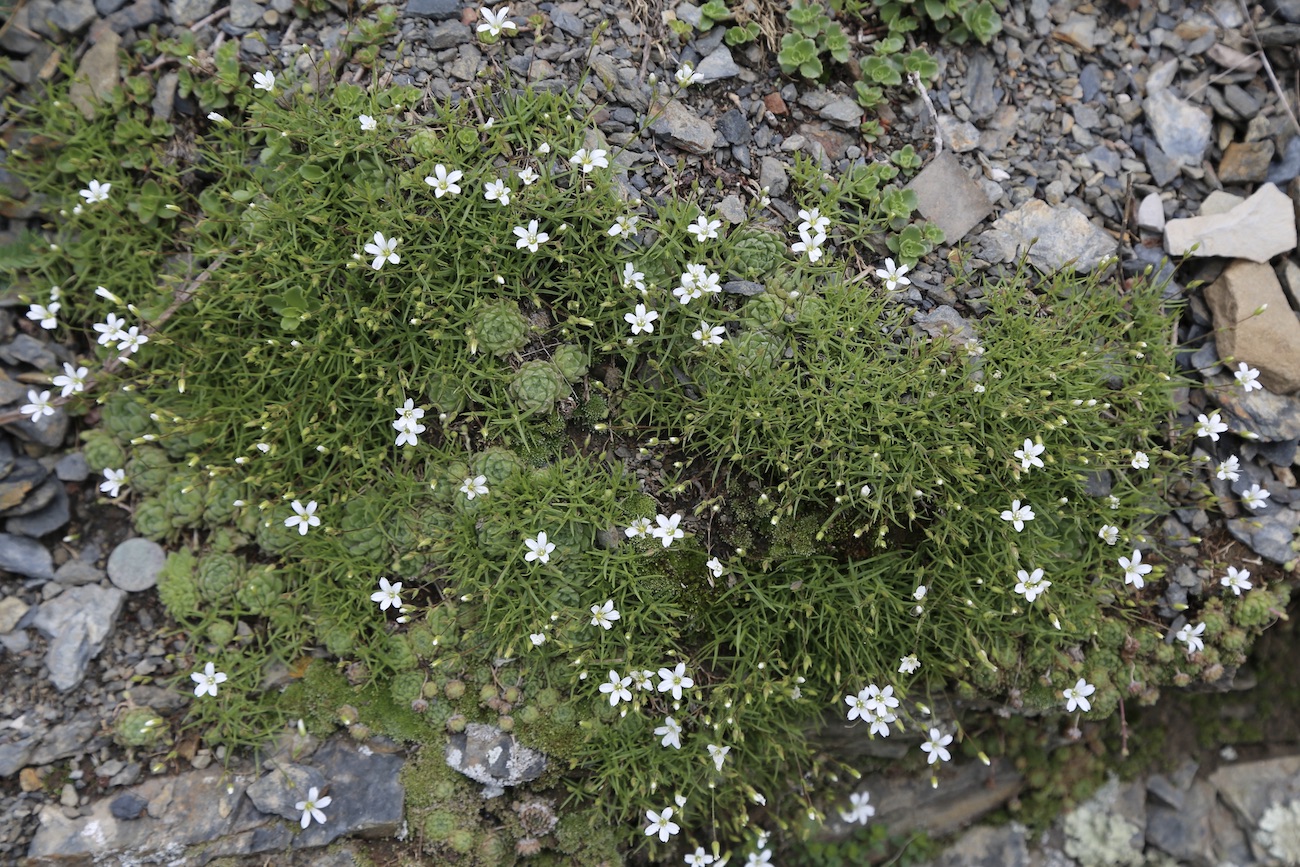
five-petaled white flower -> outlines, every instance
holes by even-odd
[[[526,166],[525,168],[517,172],[517,176],[522,184],[526,187],[529,186],[538,180],[540,176],[536,172],[531,166]]]
[[[549,563],[550,553],[554,551],[556,546],[549,541],[545,531],[540,531],[535,538],[526,538],[523,543],[529,549],[524,558],[526,562],[538,561],[543,564]]]
[[[666,842],[680,831],[679,826],[671,821],[674,811],[673,807],[665,807],[660,814],[647,809],[646,816],[649,824],[645,831],[647,836],[653,836],[658,835],[661,842]]]
[[[648,670],[642,669],[632,669],[628,673],[638,691],[654,691],[654,685],[652,681],[654,673]]]
[[[874,714],[864,690],[857,694],[844,695],[844,701],[849,707],[847,714],[847,720],[852,721],[858,719],[869,720]]]
[[[818,232],[812,234],[806,229],[800,228],[798,233],[800,240],[791,246],[792,251],[796,253],[806,253],[810,262],[817,262],[823,255],[822,245],[826,242],[826,234]]]
[[[94,204],[108,200],[112,185],[111,183],[101,183],[93,178],[88,184],[87,188],[79,191],[79,195],[86,200],[86,204]]]
[[[590,151],[582,147],[572,155],[569,161],[572,164],[580,166],[583,174],[589,174],[596,168],[607,168],[609,163],[606,157],[606,151],[601,149],[594,149]]]
[[[1253,585],[1250,580],[1251,571],[1244,569],[1240,570],[1230,565],[1227,569],[1227,575],[1220,580],[1220,584],[1226,588],[1231,588],[1235,596],[1240,596],[1242,591],[1251,589]]]
[[[642,517],[631,520],[629,527],[625,528],[624,533],[627,538],[643,538],[649,534],[651,524],[650,519]]]
[[[97,339],[97,343],[102,346],[106,346],[111,342],[119,341],[125,336],[126,332],[124,328],[125,320],[121,319],[115,314],[110,312],[103,323],[96,323],[93,327],[100,335]]]
[[[706,566],[715,578],[719,578],[723,575],[724,567],[720,559],[716,557],[713,557],[706,561]]]
[[[713,855],[707,853],[705,849],[701,846],[697,846],[696,850],[692,853],[685,854],[685,864],[689,867],[708,867],[714,863],[715,859]]]
[[[1098,533],[1099,538],[1106,542],[1108,545],[1113,546],[1117,543],[1119,535],[1119,528],[1116,526],[1103,524]]]
[[[485,184],[484,196],[487,201],[497,201],[504,206],[509,205],[510,201],[510,190],[502,179],[497,179]]]
[[[658,692],[670,692],[675,700],[681,700],[683,689],[688,689],[694,686],[694,680],[685,674],[685,662],[679,662],[674,669],[660,668],[657,673],[661,679],[658,688]]]
[[[692,334],[693,338],[705,347],[720,345],[724,342],[723,337],[725,330],[725,326],[711,326],[708,322],[701,321],[698,328]]]
[[[1036,444],[1033,440],[1026,438],[1021,449],[1014,450],[1013,456],[1021,461],[1021,469],[1026,471],[1032,467],[1044,468],[1044,464],[1040,457],[1045,452],[1045,446],[1041,444]]]
[[[855,792],[850,795],[851,808],[847,810],[839,810],[841,819],[847,823],[854,824],[867,824],[870,819],[876,813],[875,807],[869,804],[870,795],[866,792]]]
[[[1240,498],[1243,504],[1253,511],[1264,507],[1271,494],[1267,489],[1263,489],[1258,483],[1253,483],[1251,488],[1241,493]]]
[[[1215,410],[1208,417],[1203,413],[1198,415],[1197,422],[1194,429],[1197,437],[1209,437],[1216,442],[1220,439],[1220,434],[1228,430],[1228,425],[1221,421],[1219,411]]]
[[[664,548],[670,547],[673,541],[684,537],[684,532],[678,527],[682,517],[678,512],[670,516],[661,514],[656,517],[657,526],[650,530],[650,534],[656,538],[660,539]]]
[[[366,114],[360,114],[358,120],[362,131],[374,131],[377,127],[377,123],[374,117]]]
[[[86,381],[90,371],[85,367],[77,367],[64,361],[63,366],[65,373],[54,377],[52,381],[53,385],[62,389],[61,396],[68,397],[75,393],[83,392],[86,387]]]
[[[540,245],[551,239],[548,233],[539,231],[539,224],[537,220],[530,220],[528,227],[515,227],[512,232],[517,236],[516,249],[526,248],[532,253],[536,253]]]
[[[1131,466],[1135,469],[1145,469],[1149,467],[1149,458],[1143,451],[1136,451],[1131,461]]]
[[[669,716],[664,719],[664,724],[655,728],[654,732],[655,736],[662,738],[661,745],[666,747],[670,746],[676,749],[681,749],[680,737],[682,733],[682,727],[673,717]]]
[[[133,326],[121,333],[117,349],[118,353],[123,353],[127,356],[135,353],[144,344],[149,342],[149,338],[146,334],[141,333],[138,326]]]
[[[1141,562],[1141,552],[1135,549],[1131,560],[1125,557],[1118,558],[1118,563],[1125,571],[1124,579],[1126,584],[1132,584],[1138,589],[1142,589],[1145,583],[1144,576],[1152,572],[1153,566]]]
[[[695,71],[693,65],[685,61],[675,74],[675,79],[680,87],[685,88],[704,80],[703,75]]]
[[[484,20],[476,26],[477,32],[486,33],[491,37],[499,37],[502,32],[513,33],[517,31],[517,25],[507,19],[510,7],[506,6],[496,13],[487,8],[480,8],[480,14]]]
[[[299,500],[295,500],[290,504],[295,514],[285,519],[284,526],[290,528],[297,525],[300,535],[306,535],[310,527],[320,526],[322,520],[314,514],[317,508],[317,502],[313,500],[304,507]]]
[[[1024,523],[1035,518],[1035,514],[1032,509],[1028,504],[1022,506],[1020,500],[1013,500],[1010,510],[1004,510],[1001,514],[1001,518],[1005,521],[1011,522],[1015,530],[1018,532],[1023,531]]]
[[[380,577],[379,582],[379,590],[370,595],[372,601],[379,603],[382,612],[391,607],[401,609],[403,603],[399,595],[403,586],[402,582],[396,582],[390,583],[386,577]]]
[[[892,258],[886,258],[884,267],[875,272],[877,277],[885,281],[887,291],[894,291],[899,285],[911,285],[910,279],[904,276],[910,269],[909,265],[903,264],[896,266]]]
[[[648,310],[644,304],[637,304],[634,311],[624,315],[625,321],[629,323],[633,336],[643,333],[652,333],[654,329],[654,321],[660,317],[656,310]]]
[[[264,90],[269,94],[274,91],[276,77],[273,71],[267,70],[254,73],[253,77],[254,81],[254,89]]]
[[[1176,634],[1174,638],[1187,644],[1187,652],[1189,656],[1204,648],[1204,643],[1201,637],[1205,631],[1205,623],[1200,623],[1194,626],[1190,623],[1186,623]]]
[[[425,416],[425,411],[415,406],[413,399],[407,398],[403,406],[395,409],[398,417],[392,422],[393,428],[399,432],[396,442],[396,446],[411,445],[416,445],[418,441],[417,436],[428,428],[419,421]]]
[[[19,408],[22,413],[30,416],[32,422],[39,422],[43,416],[53,416],[56,410],[50,403],[51,392],[47,391],[38,392],[32,388],[28,390],[28,403]]]
[[[61,308],[61,304],[57,301],[51,301],[48,305],[39,303],[32,303],[26,317],[30,320],[39,322],[41,328],[47,330],[57,329],[58,324],[57,315]]]
[[[1226,459],[1219,463],[1216,469],[1216,477],[1221,480],[1237,481],[1239,478],[1239,472],[1240,466],[1238,457],[1235,455],[1231,455]]]
[[[434,174],[425,178],[425,183],[432,187],[436,198],[440,198],[446,195],[456,196],[460,193],[461,189],[457,182],[462,178],[463,174],[460,170],[448,171],[444,165],[438,163],[434,168]]]
[[[637,224],[640,217],[633,215],[622,215],[617,217],[614,224],[608,230],[608,235],[612,237],[630,237],[635,234]]]
[[[631,263],[625,263],[621,280],[621,287],[626,290],[635,289],[643,292],[647,289],[644,280],[644,273],[636,270],[635,266]]]
[[[313,819],[319,824],[326,824],[327,818],[322,809],[332,804],[332,798],[328,796],[320,796],[318,788],[312,785],[309,789],[306,800],[297,802],[294,808],[302,811],[301,822],[301,828],[306,829]]]
[[[929,728],[929,740],[921,745],[921,751],[928,753],[928,764],[933,764],[940,760],[946,762],[952,758],[949,752],[945,747],[953,741],[952,735],[946,735],[936,728]]]
[[[197,684],[194,693],[197,698],[205,694],[215,697],[218,691],[218,684],[225,682],[228,678],[224,672],[216,672],[214,662],[208,661],[202,672],[196,671],[191,674],[191,679]]]
[[[529,637],[532,644],[539,647],[547,640],[545,633],[531,633]]]
[[[489,493],[486,476],[481,474],[473,477],[467,477],[459,488],[460,492],[464,494],[468,500],[472,500],[479,496],[485,496]]]
[[[106,493],[111,497],[115,498],[120,495],[120,490],[127,482],[125,469],[115,469],[107,468],[102,471],[106,480],[99,485],[99,491]]]
[[[809,231],[816,234],[825,234],[829,229],[831,222],[829,218],[820,214],[819,209],[814,207],[808,210],[803,209],[799,210],[798,215],[802,221],[797,228],[801,231]]]
[[[607,695],[611,706],[616,706],[619,701],[631,701],[632,695],[628,687],[632,681],[631,676],[620,676],[618,672],[610,669],[608,682],[600,684],[599,691]]]
[[[750,852],[747,857],[745,867],[773,867],[771,860],[772,850],[762,847],[760,851]]]
[[[1030,573],[1023,569],[1017,571],[1018,582],[1014,588],[1015,592],[1024,596],[1027,603],[1031,603],[1051,586],[1051,582],[1044,579],[1044,569],[1036,568]]]
[[[697,242],[702,243],[709,240],[718,238],[718,230],[722,225],[720,220],[710,220],[705,214],[701,213],[697,217],[696,221],[687,227],[688,232],[694,234]]]
[[[599,626],[608,632],[613,626],[613,622],[620,619],[621,615],[615,608],[613,600],[609,599],[602,605],[593,605],[590,610],[593,616],[590,622],[591,626]]]
[[[1091,705],[1087,698],[1095,692],[1095,687],[1080,677],[1073,688],[1068,687],[1063,690],[1063,696],[1067,702],[1066,708],[1068,712],[1074,712],[1078,709],[1087,712],[1091,710]]]
[[[397,264],[401,262],[400,255],[396,253],[396,249],[401,239],[397,238],[386,239],[382,232],[376,232],[373,237],[373,243],[365,243],[364,252],[375,257],[371,265],[373,270],[380,270],[385,262]]]
[[[919,669],[920,663],[916,654],[905,656],[900,659],[900,665],[898,669],[899,673],[909,674],[913,673]]]
[[[1233,373],[1234,377],[1239,385],[1247,392],[1258,389],[1262,391],[1263,387],[1257,380],[1259,376],[1259,370],[1252,368],[1245,362],[1238,363],[1238,370]]]
[[[721,772],[725,759],[731,748],[730,746],[723,746],[712,744],[705,745],[709,753],[715,764],[716,770]]]

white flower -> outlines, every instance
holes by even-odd
[[[223,123],[228,121],[221,113],[214,111],[208,112],[207,119],[216,123]]]
[[[1245,361],[1238,364],[1238,370],[1233,374],[1238,384],[1248,393],[1253,390],[1257,389],[1262,390],[1263,386],[1257,380],[1259,376],[1259,370],[1250,367]]]
[[[610,669],[608,682],[600,684],[599,692],[608,695],[611,706],[616,706],[620,700],[631,702],[632,694],[627,688],[631,683],[632,679],[629,675],[621,677],[617,671]]]
[[[665,807],[661,814],[647,809],[646,816],[650,823],[645,832],[648,837],[658,835],[661,842],[666,842],[680,831],[679,826],[671,821],[674,811],[672,807]]]
[[[29,389],[28,394],[29,403],[22,406],[19,411],[30,416],[32,422],[39,422],[42,417],[54,415],[55,409],[50,403],[51,392],[47,391],[38,392],[33,389]]]
[[[97,343],[105,347],[108,343],[119,341],[125,336],[126,332],[124,328],[125,321],[118,318],[116,314],[109,312],[104,323],[97,323],[93,326],[94,330],[100,333]]]
[[[866,824],[875,813],[875,807],[869,804],[870,795],[866,792],[851,793],[850,797],[851,809],[839,811],[843,821],[852,824]]]
[[[1004,510],[1001,514],[1001,518],[1005,521],[1011,522],[1015,530],[1019,532],[1023,530],[1024,522],[1034,520],[1035,514],[1030,506],[1026,504],[1022,508],[1020,500],[1013,500],[1010,510]]]
[[[659,318],[659,314],[655,311],[647,309],[644,304],[637,304],[634,312],[624,314],[624,320],[630,324],[632,335],[654,332],[654,321]]]
[[[540,531],[535,539],[526,538],[523,543],[529,549],[524,558],[526,562],[538,561],[543,564],[549,563],[550,553],[554,551],[556,546],[549,541],[545,531]]]
[[[701,846],[696,848],[695,853],[689,853],[685,855],[685,864],[689,867],[706,867],[713,864],[716,859]]]
[[[671,746],[676,749],[681,749],[680,737],[682,733],[682,726],[670,716],[665,718],[664,724],[655,728],[654,733],[657,737],[662,737],[661,745],[666,747]]]
[[[687,231],[695,235],[697,242],[702,243],[708,240],[719,238],[717,230],[721,227],[721,220],[709,220],[706,214],[700,213],[697,218],[696,221],[688,226]]]
[[[1223,587],[1232,589],[1235,596],[1240,596],[1242,591],[1251,589],[1253,585],[1250,579],[1250,571],[1244,569],[1240,570],[1230,565],[1227,569],[1227,574],[1224,578],[1220,579],[1220,583]]]
[[[197,684],[194,693],[197,698],[207,694],[215,698],[218,691],[218,684],[226,682],[227,674],[215,671],[215,663],[208,661],[202,672],[195,671],[191,675],[191,679]]]
[[[38,321],[42,329],[53,330],[58,326],[57,315],[62,305],[56,301],[51,301],[48,305],[33,303],[26,315],[29,320]]]
[[[898,669],[899,673],[909,674],[913,673],[919,669],[920,663],[916,655],[903,656],[900,660],[900,664]]]
[[[539,224],[537,220],[530,220],[528,227],[514,227],[513,232],[517,237],[516,245],[517,249],[527,248],[532,253],[537,253],[540,244],[544,243],[550,239],[549,233],[539,232]]]
[[[295,514],[285,519],[284,526],[290,528],[297,526],[301,535],[306,535],[310,527],[320,526],[322,520],[314,514],[317,508],[317,501],[310,501],[305,508],[299,500],[295,500],[290,504]]]
[[[773,867],[771,860],[772,851],[763,847],[760,851],[748,853],[745,867]]]
[[[434,175],[425,177],[425,183],[432,187],[436,198],[440,198],[445,195],[457,195],[462,191],[457,182],[462,178],[463,174],[460,170],[453,170],[449,172],[443,164],[437,164],[434,168]]]
[[[63,365],[65,373],[54,377],[51,384],[62,389],[61,396],[66,398],[75,393],[83,392],[86,387],[86,380],[90,371],[85,367],[76,367],[64,361]]]
[[[140,333],[138,326],[132,326],[120,335],[117,351],[128,356],[135,353],[144,344],[150,341],[147,335]]]
[[[573,154],[569,161],[570,163],[581,167],[583,174],[589,174],[596,168],[607,168],[609,163],[606,157],[606,151],[601,149],[594,149],[589,152],[586,148],[581,148]]]
[[[822,233],[810,234],[807,230],[800,228],[799,233],[800,240],[792,245],[792,251],[798,253],[806,253],[810,262],[817,262],[823,254],[822,247],[826,239],[826,235]]]
[[[1086,713],[1091,710],[1091,705],[1087,698],[1095,692],[1095,687],[1079,677],[1074,687],[1063,689],[1063,696],[1067,701],[1066,710],[1072,713],[1079,709]]]
[[[1217,465],[1216,472],[1217,479],[1224,480],[1237,481],[1239,478],[1239,470],[1240,466],[1238,456],[1232,455]]]
[[[695,71],[693,65],[686,61],[675,73],[675,79],[680,87],[685,88],[704,80],[703,75]]]
[[[670,516],[661,514],[656,517],[657,526],[650,530],[650,534],[656,538],[660,539],[664,548],[670,547],[673,541],[684,537],[684,532],[678,527],[682,517],[678,512]]]
[[[929,740],[921,745],[921,751],[928,753],[928,764],[933,764],[940,760],[946,762],[952,758],[949,752],[945,747],[953,741],[952,735],[943,735],[938,728],[929,728]]]
[[[1015,593],[1024,595],[1027,603],[1031,603],[1049,587],[1051,586],[1051,582],[1044,579],[1044,569],[1037,568],[1031,573],[1019,569],[1017,575],[1019,581],[1014,588]]]
[[[646,286],[644,279],[644,273],[637,271],[632,263],[625,263],[621,280],[621,285],[623,289],[628,290],[635,289],[639,291],[646,291]]]
[[[730,750],[730,746],[721,746],[713,744],[707,744],[707,749],[714,762],[717,771],[721,771],[726,757]]]
[[[364,244],[364,252],[375,257],[371,265],[373,270],[380,270],[386,261],[395,264],[401,263],[400,256],[396,253],[396,249],[401,239],[397,238],[386,239],[382,232],[376,232],[373,237],[373,243]]]
[[[537,181],[540,177],[531,166],[527,166],[518,172],[517,176],[522,184],[526,187]]]
[[[1152,571],[1152,566],[1141,562],[1141,552],[1135,549],[1131,560],[1124,557],[1118,558],[1118,563],[1125,571],[1124,579],[1126,584],[1133,584],[1136,589],[1142,589],[1145,582],[1143,577]]]
[[[540,156],[548,155],[551,151],[551,147],[549,143],[543,142],[537,149],[536,153]]]
[[[313,819],[319,824],[323,824],[328,820],[322,809],[332,804],[332,798],[328,796],[320,796],[317,787],[313,786],[309,788],[306,800],[297,802],[294,808],[302,811],[301,826],[305,830],[310,824]]]
[[[499,178],[493,181],[485,184],[485,189],[484,196],[487,201],[498,201],[501,205],[506,206],[510,204],[510,189],[506,187],[504,181]]]
[[[99,491],[106,493],[111,497],[115,498],[119,496],[121,487],[127,483],[125,469],[115,469],[107,468],[102,471],[106,480],[99,485]]]
[[[413,399],[407,398],[403,407],[395,408],[398,417],[392,423],[393,428],[399,432],[396,442],[397,446],[418,444],[417,435],[424,432],[427,428],[419,421],[425,416],[425,411],[415,406]]]
[[[657,671],[661,680],[658,686],[658,692],[671,692],[674,699],[680,701],[682,697],[682,691],[694,686],[694,680],[685,674],[685,662],[679,662],[674,669],[662,668]]]
[[[401,609],[402,603],[399,595],[402,589],[402,582],[390,583],[387,578],[380,577],[379,582],[379,590],[371,594],[371,601],[379,603],[382,612],[391,607]]]
[[[858,694],[844,695],[844,701],[849,707],[846,718],[850,721],[857,719],[869,720],[874,715],[864,690]]]
[[[1149,458],[1143,451],[1136,451],[1131,461],[1131,466],[1135,469],[1147,469],[1149,466]]]
[[[899,285],[911,285],[910,279],[904,276],[910,269],[908,265],[904,264],[896,266],[892,258],[886,258],[884,267],[875,272],[877,277],[885,281],[887,291],[894,291]]]
[[[708,568],[715,578],[719,578],[723,575],[724,567],[720,560],[716,556],[706,561],[706,567]]]
[[[802,221],[797,228],[801,231],[809,231],[815,234],[825,234],[829,228],[831,222],[829,218],[820,214],[819,209],[815,207],[809,210],[800,209],[798,215]]]
[[[614,237],[630,237],[635,234],[637,224],[640,217],[633,215],[623,215],[616,218],[615,223],[608,230],[608,235]]]
[[[1271,493],[1268,490],[1261,488],[1259,484],[1255,483],[1248,490],[1243,492],[1240,496],[1242,503],[1252,510],[1256,510],[1264,507]]]
[[[358,119],[362,131],[373,131],[377,128],[377,124],[375,118],[366,114],[361,114]]]
[[[86,204],[94,204],[108,200],[112,185],[111,183],[105,183],[101,184],[98,180],[92,179],[88,184],[87,188],[78,192],[81,197],[86,199]]]
[[[259,72],[253,74],[254,84],[254,89],[264,90],[269,94],[274,91],[275,83],[275,75],[271,70]]]
[[[486,476],[481,474],[473,477],[467,477],[459,488],[460,492],[464,494],[468,500],[472,500],[479,496],[486,496],[489,492],[486,482]]]
[[[1106,497],[1107,506],[1112,510],[1119,510],[1122,501],[1116,496],[1112,494]]]
[[[502,32],[513,33],[517,31],[517,25],[507,19],[509,12],[509,6],[502,8],[499,13],[494,13],[488,8],[480,8],[480,14],[484,20],[476,26],[477,32],[488,33],[491,38],[499,37]]]
[[[1191,623],[1187,623],[1176,633],[1175,638],[1187,644],[1187,651],[1189,656],[1204,648],[1204,643],[1201,637],[1205,631],[1205,624],[1201,623],[1193,627]]]
[[[1033,440],[1025,439],[1022,448],[1014,451],[1013,456],[1021,461],[1021,469],[1026,471],[1032,467],[1044,468],[1044,464],[1039,456],[1045,452],[1045,446],[1041,444],[1036,444]]]
[[[625,528],[624,533],[627,538],[643,538],[649,533],[651,523],[649,518],[637,518],[632,520],[629,527]]]
[[[592,626],[599,626],[608,632],[613,626],[613,621],[619,620],[621,616],[619,612],[615,609],[612,598],[602,605],[595,605],[591,606],[592,618],[590,622]]]
[[[928,589],[926,585],[918,585],[913,592],[913,596],[914,600],[919,601],[923,600],[926,596],[928,592]]]
[[[539,647],[548,639],[544,633],[533,633],[529,635],[530,642],[535,646]]]
[[[725,330],[725,326],[711,326],[708,322],[701,321],[699,327],[692,333],[692,337],[705,347],[720,345],[724,342],[723,337]]]
[[[1117,526],[1107,525],[1103,524],[1098,533],[1099,538],[1106,542],[1109,546],[1114,546],[1117,542],[1119,534],[1119,529]]]
[[[872,490],[870,484],[864,484],[860,490],[860,495],[865,498],[870,496]]]
[[[1212,441],[1218,442],[1220,434],[1228,430],[1228,425],[1221,421],[1219,411],[1215,410],[1208,418],[1204,413],[1198,415],[1197,422],[1194,429],[1196,437],[1210,437]]]

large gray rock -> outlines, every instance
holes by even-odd
[[[1031,863],[1027,843],[1027,831],[1025,826],[1013,822],[1002,826],[979,825],[966,832],[932,862],[932,867],[987,867],[992,864],[1001,867],[1027,867]]]
[[[449,766],[485,786],[484,797],[495,797],[503,793],[506,786],[516,786],[540,777],[546,767],[546,758],[542,753],[523,746],[511,735],[493,726],[470,722],[465,732],[451,735],[446,750],[446,761]]]
[[[74,82],[69,91],[69,99],[87,119],[93,118],[99,104],[106,100],[111,92],[120,82],[118,53],[121,46],[121,38],[114,32],[110,31],[102,36],[83,56],[77,69]]]
[[[54,575],[52,558],[48,549],[44,546],[32,539],[5,533],[0,535],[0,570],[32,578],[51,580]]]
[[[968,232],[992,213],[993,205],[979,184],[971,179],[955,155],[945,149],[906,185],[916,193],[919,213],[944,231],[946,243],[954,244],[964,238]]]
[[[651,126],[652,131],[660,138],[689,153],[702,154],[709,152],[713,148],[717,138],[717,134],[712,125],[692,113],[676,100],[669,100],[662,108],[662,113]]]
[[[1014,261],[1027,252],[1030,263],[1043,271],[1055,272],[1069,266],[1079,272],[1089,272],[1116,255],[1117,240],[1092,223],[1080,212],[1069,206],[1053,207],[1038,199],[1032,199],[998,219],[981,237],[986,260],[1002,262]]]
[[[1148,95],[1144,103],[1144,109],[1153,133],[1162,151],[1167,155],[1183,165],[1199,166],[1210,141],[1211,125],[1210,116],[1203,110],[1179,98],[1169,91],[1162,89]]]
[[[169,13],[174,23],[183,26],[188,26],[211,14],[216,5],[216,0],[171,0],[169,7]]]
[[[1191,867],[1215,867],[1223,861],[1215,846],[1216,839],[1215,830],[1210,821],[1211,813],[1224,809],[1218,802],[1214,787],[1203,781],[1195,781],[1187,791],[1179,793],[1181,803],[1177,808],[1156,804],[1148,805],[1146,841],[1176,859],[1179,864]]]
[[[404,12],[407,17],[421,17],[439,21],[452,19],[460,17],[462,5],[458,0],[409,0]]]
[[[301,819],[301,812],[294,805],[304,800],[310,788],[314,787],[324,793],[327,781],[320,771],[309,766],[282,762],[249,786],[248,794],[253,803],[261,812],[296,821]]]
[[[725,46],[720,46],[700,60],[694,71],[703,77],[702,83],[708,83],[737,76],[741,71],[740,67],[735,63],[729,48]]]
[[[1217,335],[1216,342],[1220,358],[1231,359],[1230,366],[1235,371],[1237,363],[1244,362],[1260,371],[1259,381],[1266,390],[1279,394],[1288,394],[1300,390],[1300,323],[1290,308],[1280,283],[1271,266],[1236,260],[1222,274],[1205,292],[1205,299],[1212,312]]]
[[[1272,183],[1264,185],[1252,196],[1226,212],[1206,216],[1169,220],[1165,228],[1165,248],[1171,255],[1214,256],[1245,259],[1258,263],[1268,262],[1272,257],[1296,248],[1297,242],[1296,224],[1294,206],[1289,197]]]
[[[166,553],[161,546],[151,540],[140,538],[132,538],[120,543],[110,555],[106,567],[110,579],[115,586],[129,592],[139,592],[155,586],[159,575],[166,561]]]
[[[51,682],[61,691],[65,692],[77,686],[84,679],[87,664],[100,653],[113,629],[125,596],[122,590],[115,588],[103,588],[96,585],[85,585],[69,589],[41,605],[31,624],[49,640],[45,661]]]

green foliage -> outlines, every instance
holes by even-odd
[[[115,437],[103,430],[93,429],[81,433],[80,437],[83,444],[83,453],[91,470],[101,471],[106,468],[123,469],[126,463],[125,453]]]
[[[132,748],[157,746],[170,741],[169,730],[165,720],[149,707],[129,707],[119,712],[113,722],[112,733],[114,741],[123,747]]]
[[[243,575],[245,563],[237,555],[229,553],[213,553],[200,558],[195,571],[195,580],[200,594],[206,602],[218,604],[225,603],[235,595]]]
[[[557,401],[568,392],[568,387],[562,372],[554,363],[546,361],[530,361],[523,364],[515,374],[511,382],[510,392],[521,414],[528,415],[549,412]]]
[[[502,357],[520,350],[526,345],[528,338],[528,323],[513,302],[492,303],[479,312],[475,326],[475,333],[482,348],[487,352],[498,357]]]
[[[782,72],[787,75],[792,75],[797,71],[802,77],[810,79],[822,79],[824,68],[821,55],[826,54],[839,64],[848,62],[850,55],[848,38],[839,24],[831,20],[820,2],[806,3],[802,0],[796,0],[785,15],[793,30],[783,36],[777,59]]]
[[[833,0],[832,5],[837,10],[865,20],[869,14],[877,15],[887,26],[891,34],[900,34],[916,30],[924,22],[940,34],[947,43],[962,44],[973,38],[985,46],[1001,31],[1002,25],[999,10],[1005,9],[1005,0]]]
[[[157,587],[161,602],[171,616],[178,620],[183,621],[197,615],[201,601],[199,589],[195,581],[195,557],[190,549],[183,546],[168,554],[158,578]]]

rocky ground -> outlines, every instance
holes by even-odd
[[[1183,508],[1163,526],[1165,550],[1184,556],[1165,595],[1171,635],[1181,624],[1176,608],[1209,586],[1191,537],[1226,527],[1233,559],[1263,571],[1292,565],[1300,495],[1293,470],[1300,434],[1300,265],[1296,260],[1295,214],[1300,192],[1300,125],[1295,122],[1300,3],[1274,0],[1261,7],[1225,0],[1202,4],[1168,0],[1140,5],[1012,2],[990,47],[931,46],[942,72],[928,90],[935,110],[903,89],[878,114],[888,132],[875,144],[862,141],[849,70],[837,70],[828,86],[783,78],[762,46],[728,49],[719,26],[679,45],[665,20],[699,23],[700,11],[690,4],[570,2],[513,5],[514,21],[541,13],[542,31],[487,49],[472,32],[478,11],[455,0],[408,0],[374,76],[384,82],[413,83],[441,100],[505,69],[542,87],[580,87],[600,135],[620,153],[628,189],[648,198],[693,180],[727,190],[769,188],[774,211],[791,218],[799,205],[786,197],[791,154],[806,153],[834,174],[910,142],[925,155],[926,168],[912,181],[924,215],[945,229],[949,243],[923,261],[905,298],[923,327],[959,327],[980,301],[949,282],[945,256],[960,245],[976,269],[997,269],[1025,254],[1039,268],[1092,270],[1116,255],[1126,276],[1191,250],[1168,291],[1190,301],[1179,335],[1186,365],[1207,387],[1188,391],[1183,421],[1219,406],[1235,432],[1217,444],[1216,460],[1239,453],[1244,467],[1237,483],[1211,479],[1224,501],[1223,515]],[[109,851],[102,863],[204,863],[221,854],[317,851],[309,856],[279,855],[277,863],[352,864],[351,850],[314,851],[342,836],[401,838],[400,754],[383,742],[312,741],[289,732],[272,753],[275,769],[259,776],[252,764],[182,742],[177,762],[154,764],[111,741],[109,725],[134,704],[175,711],[185,696],[156,686],[175,674],[169,655],[180,647],[150,589],[162,559],[157,545],[132,539],[122,507],[103,503],[76,448],[76,426],[60,411],[40,424],[12,423],[0,435],[0,765],[0,863],[83,863],[60,856]],[[1131,784],[1109,786],[1039,840],[1015,825],[971,829],[940,859],[943,864],[1250,864],[1299,858],[1300,816],[1275,808],[1300,793],[1300,746],[1288,730],[1250,762],[1211,750]],[[119,55],[155,28],[162,37],[190,29],[203,47],[235,39],[248,66],[320,71],[365,83],[373,73],[347,63],[345,3],[299,18],[291,0],[27,0],[0,26],[1,86],[19,99],[73,58],[93,95],[121,81]],[[867,781],[881,821],[948,834],[1014,798],[1022,782],[1013,768],[970,765],[932,791],[927,781]],[[13,408],[71,357],[9,299],[0,299],[0,407]],[[327,824],[296,835],[288,780],[307,787],[316,779],[344,780],[367,797],[338,798]],[[682,60],[694,63],[706,82],[663,108],[648,132],[638,134],[654,97],[647,75],[667,81]],[[0,184],[16,201],[0,204],[0,234],[19,231],[38,209],[0,163]],[[164,69],[152,107],[159,117],[179,117],[196,111]],[[1243,392],[1218,359],[1231,355],[1261,370],[1262,391]],[[1267,507],[1245,517],[1232,497],[1256,482],[1271,492]],[[716,202],[723,218],[741,220],[742,200],[733,193]],[[404,847],[366,845],[392,863]],[[15,133],[7,114],[0,114],[0,138]],[[1264,313],[1218,332],[1264,305]]]

